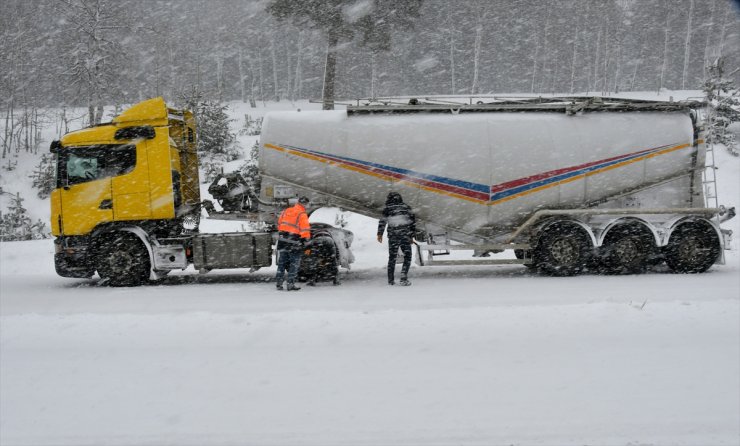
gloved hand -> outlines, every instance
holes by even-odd
[[[382,243],[383,236],[381,235],[383,234],[379,234],[378,236],[377,234],[377,241],[380,243]]]

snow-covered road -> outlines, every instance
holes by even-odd
[[[0,246],[0,445],[259,444],[455,444],[736,445],[740,439],[740,287],[737,257],[703,275],[676,275],[659,272],[639,276],[554,278],[534,276],[521,267],[413,269],[414,286],[406,288],[384,286],[381,246],[369,251],[373,260],[344,275],[344,283],[339,288],[324,284],[295,293],[275,292],[270,268],[253,274],[235,271],[204,275],[175,275],[159,285],[124,290],[99,286],[95,282],[59,278],[53,273],[51,241],[6,243]]]

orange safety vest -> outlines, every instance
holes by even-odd
[[[285,209],[281,214],[278,220],[278,231],[297,235],[301,238],[308,239],[310,238],[310,226],[305,209],[301,204],[297,204],[292,207]]]

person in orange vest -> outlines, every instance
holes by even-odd
[[[287,269],[287,291],[300,290],[295,284],[301,261],[302,254],[307,247],[310,240],[310,226],[306,210],[309,200],[306,196],[302,196],[295,205],[284,210],[278,218],[278,239],[277,248],[278,254],[276,284],[277,290],[283,290],[283,280]]]

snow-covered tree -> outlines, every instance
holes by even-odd
[[[124,48],[119,37],[128,27],[125,22],[124,8],[121,2],[113,0],[58,0],[58,12],[63,19],[65,31],[63,35],[67,46],[64,56],[67,74],[76,88],[76,93],[86,98],[90,125],[101,123],[103,114],[103,106],[117,85],[120,70],[124,65]]]
[[[193,111],[197,124],[197,148],[204,173],[204,179],[211,182],[221,171],[224,163],[235,160],[239,155],[239,150],[236,144],[236,135],[231,131],[230,126],[231,119],[227,113],[228,107],[215,99],[205,99],[203,94],[193,87],[188,93],[181,95],[181,101],[185,109]]]
[[[32,185],[37,191],[38,198],[44,199],[48,198],[55,185],[55,165],[53,157],[51,155],[44,153],[40,161],[34,169],[32,176],[33,181]]]
[[[740,148],[735,134],[727,129],[734,122],[740,122],[740,93],[732,80],[725,77],[724,67],[725,63],[724,58],[717,58],[708,68],[709,78],[705,81],[703,89],[709,105],[709,112],[707,116],[707,142],[724,144],[730,153],[736,156],[740,155]]]
[[[7,212],[3,213],[0,212],[0,241],[16,241],[46,238],[45,229],[45,224],[39,219],[34,224],[28,215],[27,210],[23,204],[24,200],[18,192],[17,194],[7,194],[11,197]]]

